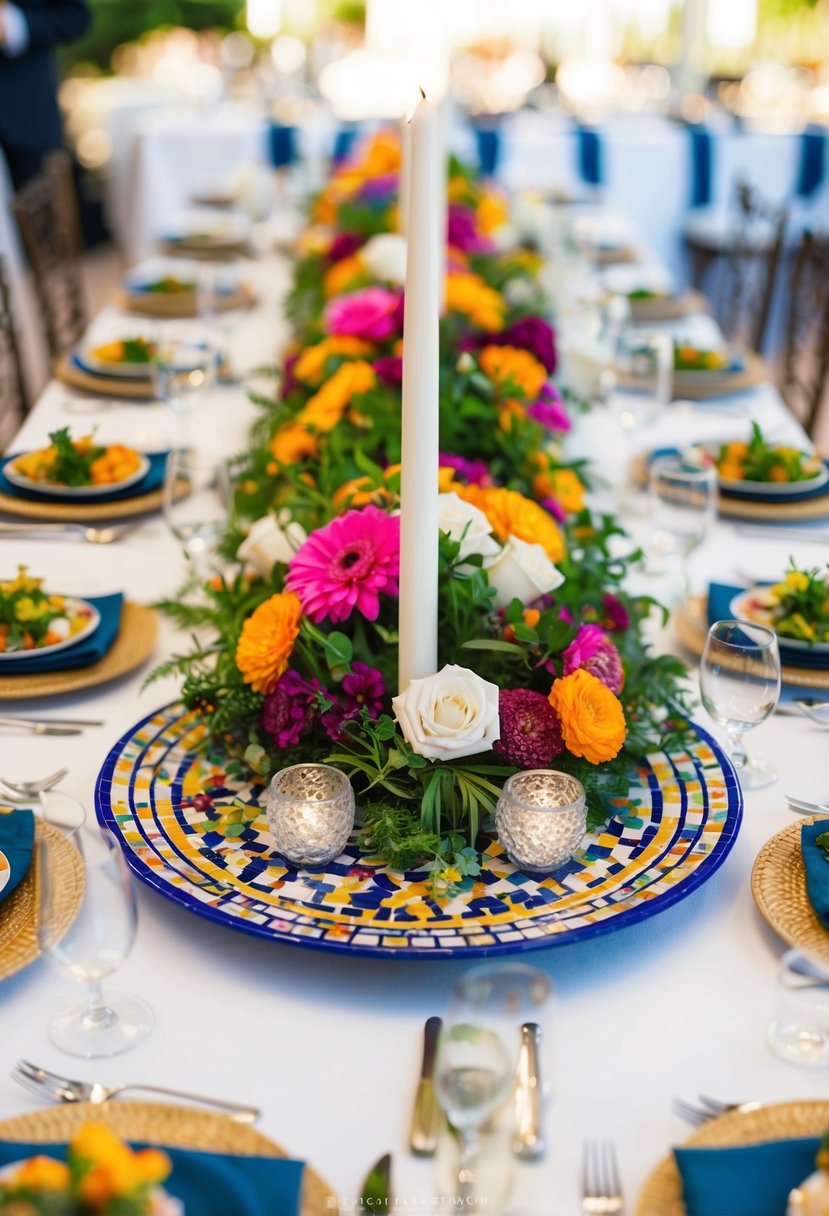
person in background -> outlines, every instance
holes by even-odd
[[[0,0],[0,146],[7,160],[13,185],[16,190],[39,172],[44,154],[62,146],[62,129],[57,97],[58,78],[54,50],[56,46],[79,38],[89,27],[91,16],[86,0]]]

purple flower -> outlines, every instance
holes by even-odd
[[[281,390],[281,395],[283,399],[288,397],[297,386],[297,382],[293,375],[293,369],[299,357],[300,352],[296,352],[287,356],[284,363]]]
[[[565,676],[586,665],[587,661],[593,658],[599,652],[604,635],[600,626],[593,624],[579,626],[576,637],[563,652],[563,672]]]
[[[492,242],[481,236],[478,230],[475,214],[469,208],[453,203],[448,210],[447,237],[449,245],[464,253],[489,252],[493,247]]]
[[[296,672],[290,669],[282,675],[273,692],[266,697],[263,705],[261,719],[263,729],[273,743],[280,749],[290,747],[298,743],[302,735],[312,724],[314,716],[314,705],[319,685],[315,679],[306,681]]]
[[[469,460],[459,455],[448,453],[439,453],[439,466],[453,468],[458,475],[460,479],[468,484],[485,486],[490,485],[492,481],[486,463],[482,460]]]
[[[386,685],[381,672],[358,660],[353,662],[351,672],[343,678],[342,689],[346,696],[346,713],[350,716],[356,715],[364,707],[372,718],[379,716],[384,706],[384,699],[387,693]]]
[[[329,260],[333,263],[344,259],[354,254],[364,244],[364,238],[356,233],[343,232],[335,234],[328,253]]]
[[[367,180],[361,189],[358,197],[365,201],[383,200],[397,191],[398,179],[396,174],[386,174]]]
[[[538,400],[532,403],[527,410],[529,416],[546,428],[552,431],[565,432],[570,430],[571,422],[564,407],[560,393],[548,380],[542,387]]]
[[[372,366],[380,381],[385,385],[392,388],[398,388],[402,383],[402,359],[398,356],[384,356],[374,361]]]
[[[554,329],[541,316],[531,315],[520,319],[497,335],[487,335],[487,342],[491,344],[514,346],[527,350],[541,362],[550,375],[555,371],[557,363]]]
[[[500,738],[493,746],[493,750],[521,769],[543,768],[548,766],[554,757],[564,751],[560,720],[546,697],[537,691],[519,689],[501,689],[499,697]]]
[[[606,626],[609,630],[622,632],[630,627],[630,615],[623,602],[615,594],[607,593],[603,596],[602,607]]]
[[[617,696],[621,693],[625,680],[625,676],[620,654],[613,642],[603,635],[598,651],[583,664],[584,668],[602,682]]]
[[[566,513],[557,500],[550,498],[546,498],[541,501],[540,505],[554,517],[558,523],[563,523],[566,521]]]

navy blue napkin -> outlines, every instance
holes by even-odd
[[[710,131],[703,123],[689,123],[686,127],[689,136],[691,155],[691,195],[690,206],[694,208],[707,206],[711,203],[713,188],[713,169],[714,141]]]
[[[711,583],[709,587],[708,602],[708,625],[720,620],[732,618],[731,601],[746,588],[716,583]],[[782,661],[796,667],[824,670],[829,670],[829,653],[815,653],[805,649],[794,648],[786,645],[784,638],[778,637],[779,648]]]
[[[88,499],[65,495],[47,494],[35,489],[22,488],[11,482],[4,476],[4,468],[7,463],[16,459],[19,453],[0,460],[0,492],[12,497],[40,502],[45,502],[76,507],[93,503],[105,503],[128,500],[160,489],[164,482],[166,466],[169,451],[145,453],[151,465],[141,480],[121,489],[115,488]]]
[[[9,879],[0,891],[0,902],[6,899],[15,889],[26,875],[31,864],[34,841],[34,820],[33,811],[26,809],[16,809],[6,813],[0,813],[0,850],[5,855],[9,869]]]
[[[350,155],[359,131],[359,124],[351,122],[342,122],[336,132],[332,152],[332,163],[337,166],[347,160]]]
[[[589,185],[594,186],[600,186],[604,180],[603,153],[601,136],[597,129],[588,126],[576,121],[577,152],[579,173],[583,181]]]
[[[21,675],[75,669],[89,666],[101,660],[114,643],[119,631],[124,596],[119,593],[111,595],[85,598],[100,613],[100,624],[90,635],[76,645],[50,654],[36,655],[26,658],[3,660],[0,666],[0,675]]]
[[[790,1191],[800,1185],[814,1170],[820,1143],[818,1139],[802,1138],[731,1148],[698,1148],[676,1149],[674,1155],[682,1179],[684,1205],[688,1216],[784,1216]]]
[[[501,157],[501,132],[496,124],[479,122],[474,122],[474,129],[478,161],[480,173],[486,177],[493,177],[497,172]]]
[[[820,486],[797,488],[797,483],[793,483],[791,490],[778,493],[768,493],[761,485],[756,489],[745,490],[722,486],[719,487],[719,492],[722,497],[765,503],[787,503],[803,501],[829,496],[829,483],[824,483]],[[667,447],[653,450],[649,455],[648,463],[662,456],[682,456],[678,448]],[[825,461],[827,468],[829,468],[829,461]],[[829,505],[826,512],[829,513]]]
[[[165,1146],[164,1151],[172,1162],[172,1173],[163,1185],[165,1190],[183,1203],[187,1216],[292,1216],[298,1215],[303,1163],[287,1159],[214,1153]],[[38,1155],[65,1160],[67,1146],[63,1144],[46,1144],[0,1141],[0,1167]],[[146,1144],[135,1144],[134,1148],[144,1148]]]
[[[808,898],[818,918],[827,930],[829,930],[829,859],[823,849],[815,843],[819,836],[829,831],[829,820],[823,818],[812,824],[803,824],[801,830],[801,845],[806,878],[806,883]]]
[[[804,199],[809,199],[816,193],[823,183],[826,174],[827,144],[826,132],[821,128],[813,125],[806,128],[800,136],[800,156],[796,189],[797,196]]]
[[[271,121],[268,132],[268,149],[270,162],[276,168],[283,168],[293,164],[298,160],[297,145],[297,126],[283,124]]]

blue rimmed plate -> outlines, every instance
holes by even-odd
[[[432,901],[425,871],[395,872],[352,845],[322,872],[299,871],[274,853],[265,814],[258,806],[262,788],[234,775],[234,764],[206,744],[206,731],[197,714],[172,704],[147,717],[114,745],[95,786],[98,819],[115,833],[136,875],[164,896],[209,919],[278,942],[371,957],[469,957],[504,954],[564,944],[602,934],[648,918],[682,899],[718,870],[736,840],[742,814],[742,794],[732,764],[706,732],[694,725],[697,740],[688,752],[651,754],[632,772],[630,793],[602,831],[587,836],[574,859],[547,878],[524,874],[510,864],[497,840],[486,849],[481,873],[446,904]]]

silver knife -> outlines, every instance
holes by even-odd
[[[535,1023],[524,1023],[521,1027],[521,1037],[514,1093],[514,1115],[515,1129],[513,1141],[513,1150],[516,1156],[525,1160],[537,1160],[543,1156],[546,1148],[543,1138],[542,1115],[542,1081],[540,1069],[539,1047],[542,1033],[540,1026]]]
[[[34,719],[5,716],[0,716],[0,725],[33,729],[40,726],[75,727],[99,727],[104,725],[103,720],[66,719],[60,718]]]
[[[410,1129],[409,1142],[412,1153],[418,1156],[433,1156],[436,1150],[439,1121],[439,1109],[434,1087],[433,1075],[438,1038],[442,1027],[442,1020],[438,1017],[430,1017],[425,1024],[421,1073],[414,1105]]]

